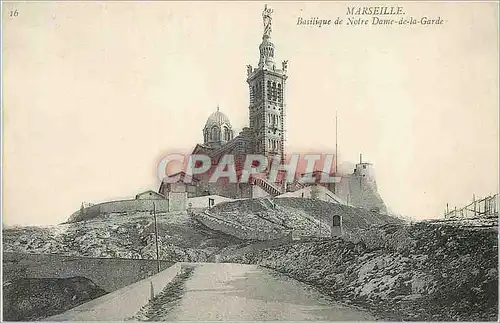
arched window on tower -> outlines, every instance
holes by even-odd
[[[254,104],[252,103],[254,103],[255,91],[255,86],[251,86],[250,89],[250,103]]]

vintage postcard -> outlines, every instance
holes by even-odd
[[[42,2],[2,2],[2,318],[6,321],[498,321],[499,1],[465,2],[358,2],[310,2],[46,1]]]

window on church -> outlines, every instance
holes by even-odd
[[[276,101],[276,82],[272,82],[271,85],[270,89],[271,93],[271,97],[270,99],[274,101]]]
[[[220,141],[220,130],[217,126],[213,126],[215,127],[212,127],[212,140],[215,141]]]
[[[224,127],[224,131],[223,136],[225,141],[229,141],[230,139],[230,132],[228,128],[226,127]]]

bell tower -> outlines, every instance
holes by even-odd
[[[287,74],[287,61],[283,61],[280,69],[277,68],[274,60],[275,54],[275,45],[271,42],[272,20],[272,15],[273,11],[266,5],[262,14],[263,18],[264,31],[262,38],[262,42],[259,47],[260,57],[258,65],[255,69],[252,65],[247,65],[247,82],[249,86],[249,125],[252,135],[252,149],[254,154],[260,154],[270,157],[277,157],[284,163],[285,119],[285,93]]]

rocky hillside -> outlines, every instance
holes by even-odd
[[[256,230],[270,227],[279,231],[306,231],[312,235],[308,240],[271,244],[267,241],[244,241],[218,231],[209,230],[186,214],[158,216],[158,223],[160,258],[166,261],[208,262],[219,256],[219,261],[259,264],[271,268],[314,286],[341,302],[358,305],[370,310],[380,318],[389,320],[452,321],[496,320],[498,307],[498,244],[496,227],[490,222],[480,221],[473,225],[465,221],[431,222],[408,224],[399,219],[368,211],[311,199],[288,198],[233,201],[219,204],[207,212],[213,216]],[[3,251],[8,252],[48,254],[110,258],[155,259],[156,255],[153,217],[149,214],[137,214],[128,216],[114,215],[81,222],[44,228],[13,228],[3,230]],[[333,239],[317,233],[329,224],[334,213],[343,215],[343,239]]]
[[[221,220],[226,221],[258,231],[267,232],[273,232],[278,235],[292,231],[308,236],[329,236],[332,219],[334,215],[342,215],[343,232],[353,232],[360,229],[364,229],[374,225],[380,225],[390,223],[403,223],[404,221],[398,218],[362,209],[310,198],[287,197],[279,198],[264,198],[233,201],[219,204],[208,210],[207,214]]]
[[[138,213],[131,215],[116,215],[102,216],[91,220],[46,227],[26,227],[3,229],[3,252],[47,254],[109,258],[142,259],[156,259],[156,253],[153,216],[148,213]],[[209,214],[239,225],[263,232],[273,231],[273,236],[278,237],[280,232],[298,231],[305,235],[329,235],[330,229],[329,224],[334,214],[342,214],[344,231],[350,232],[376,224],[401,223],[402,220],[388,216],[359,209],[312,199],[292,198],[277,198],[273,199],[261,199],[243,200],[221,203],[209,210]],[[158,216],[158,223],[160,258],[166,261],[204,262],[209,260],[222,249],[243,243],[230,230],[213,231],[199,223],[186,214],[168,214]]]
[[[356,235],[346,235],[345,240],[337,239],[316,238],[308,242],[297,242],[263,250],[252,251],[238,256],[225,255],[221,261],[257,264],[268,267],[312,285],[341,302],[361,306],[368,309],[380,318],[385,320],[442,321],[496,321],[498,310],[498,268],[497,231],[490,229],[474,230],[467,228],[434,224],[419,223],[411,225],[391,224],[359,231]]]
[[[148,259],[156,259],[156,253],[153,216],[147,214],[138,214],[130,216],[112,216],[74,223],[41,228],[37,227],[27,227],[3,229],[3,252],[49,254],[109,258]],[[206,261],[219,250],[230,245],[239,244],[239,239],[209,230],[202,226],[185,214],[178,214],[158,217],[158,241],[161,259],[173,262],[180,261],[201,262]]]
[[[74,277],[70,278],[23,278],[7,282],[3,284],[3,318],[7,321],[22,321],[39,320],[49,316],[54,315],[106,294],[106,292],[87,278],[81,277]]]

